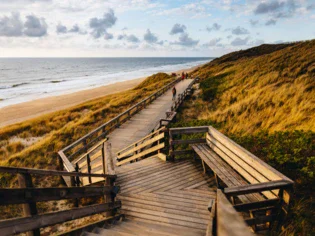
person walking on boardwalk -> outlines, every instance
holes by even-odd
[[[175,86],[174,86],[172,90],[173,97],[172,98],[173,102],[176,98],[176,91],[177,93]]]
[[[186,79],[185,78],[185,75],[183,71],[182,73],[182,80]]]
[[[188,73],[186,71],[186,79],[188,79]]]

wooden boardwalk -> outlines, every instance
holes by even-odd
[[[165,162],[156,157],[152,157],[135,163],[127,164],[117,168],[116,171],[118,177],[116,184],[122,188],[117,198],[122,201],[122,211],[128,219],[145,221],[151,223],[157,223],[162,224],[168,227],[173,226],[179,227],[194,235],[205,235],[207,226],[210,221],[210,213],[207,209],[208,204],[211,199],[215,199],[216,193],[215,179],[203,174],[201,165],[191,160],[184,160],[176,162]]]
[[[109,141],[112,145],[112,150],[114,154],[123,148],[129,145],[142,138],[151,132],[155,127],[158,123],[161,118],[165,118],[165,113],[170,110],[173,103],[172,98],[172,93],[171,89],[158,98],[145,108],[133,116],[132,115],[131,119],[124,123],[108,135]],[[177,94],[184,92],[184,91],[192,81],[192,79],[187,79],[176,84]]]

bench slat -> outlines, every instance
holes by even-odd
[[[239,157],[234,153],[231,151],[209,134],[207,134],[207,143],[214,152],[215,152],[244,178],[250,183],[253,184],[264,182],[269,182],[269,181],[266,177],[262,175],[255,169],[245,162]],[[272,193],[273,192],[268,191],[263,191],[265,192],[261,192],[269,199],[273,199],[277,197]],[[277,194],[277,192],[274,193]]]
[[[209,134],[213,136],[216,140],[220,141],[225,146],[235,153],[246,162],[257,170],[262,173],[263,172],[266,177],[272,181],[284,179],[293,183],[293,181],[278,171],[273,168],[251,153],[224,135],[215,129],[213,127],[209,126]]]
[[[222,159],[215,153],[211,151],[208,145],[204,144],[199,144],[195,145],[192,145],[192,147],[196,152],[204,161],[220,178],[228,187],[233,187],[237,186],[248,185],[248,183],[242,179],[237,174],[232,168],[222,161]],[[245,203],[261,200],[263,200],[263,196],[262,198],[259,194],[248,194],[246,195],[238,196],[241,201]]]

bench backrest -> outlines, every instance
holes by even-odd
[[[291,180],[273,168],[251,153],[212,127],[210,125],[207,135],[207,143],[211,148],[217,154],[243,177],[247,181],[252,184],[280,180]],[[276,189],[273,193],[268,191],[262,193],[268,198],[274,198],[278,192]]]

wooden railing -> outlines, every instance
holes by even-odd
[[[227,235],[232,236],[252,236],[254,235],[250,230],[243,219],[239,214],[234,208],[227,198],[219,188],[217,191],[217,196],[215,204],[211,208],[211,214],[213,217],[213,222],[209,222],[209,227],[208,227],[206,235],[209,236],[215,235],[219,236],[223,236]]]
[[[177,98],[174,102],[174,103],[171,108],[171,111],[176,111],[180,105],[181,105],[186,97],[187,96],[192,94],[192,88],[194,84],[195,83],[199,81],[199,78],[197,77],[194,79],[193,79],[186,89],[185,89],[183,93],[179,94],[178,94]]]
[[[120,188],[114,185],[115,175],[94,174],[60,171],[20,168],[6,167],[0,166],[0,172],[5,173],[18,174],[19,188],[0,188],[0,205],[23,204],[23,217],[19,218],[8,219],[0,221],[0,235],[9,235],[21,233],[29,231],[28,235],[40,235],[40,228],[58,224],[95,214],[106,212],[111,214],[115,214],[115,210],[121,207],[121,201],[115,201],[115,197]],[[38,188],[33,186],[32,175],[49,176],[70,176],[74,185],[73,187],[52,187]],[[38,214],[36,203],[41,202],[61,200],[63,199],[75,199],[75,206],[73,209],[47,213],[42,214]],[[105,185],[96,187],[79,187],[76,179],[83,177],[98,177],[106,178]],[[103,203],[79,207],[79,198],[101,197],[105,197]]]
[[[165,146],[165,142],[162,142],[165,136],[165,131],[166,131],[165,127],[163,127],[151,133],[145,137],[132,144],[125,148],[121,150],[117,153],[117,158],[118,162],[115,164],[118,166],[139,159],[143,158],[147,156],[151,156],[155,154],[159,157],[164,160],[166,160],[166,156],[160,152]]]
[[[204,143],[206,143],[206,133],[208,130],[208,126],[201,126],[197,127],[192,127],[174,128],[170,128],[169,131],[169,155],[171,160],[174,160],[176,156],[186,155],[188,154],[192,154],[196,153],[189,147],[189,144]],[[190,135],[184,139],[181,137],[184,135]],[[176,147],[178,146],[182,146],[182,147],[179,151]],[[196,137],[196,135],[200,136],[201,137]]]
[[[71,160],[72,160],[82,153],[86,152],[98,142],[106,137],[106,135],[114,129],[118,127],[123,123],[131,118],[135,114],[146,107],[150,103],[163,94],[178,82],[180,81],[180,79],[176,79],[156,92],[140,102],[131,107],[124,112],[90,132],[71,144],[59,151],[58,153],[63,162],[64,166],[67,171],[75,171],[75,167],[71,164]]]
[[[111,145],[105,138],[88,151],[75,160],[70,163],[75,166],[76,172],[87,173],[110,174],[114,175],[115,171],[112,157],[111,152]],[[80,182],[84,185],[88,185],[105,179],[100,178],[94,178],[91,177],[87,178],[80,178]]]

